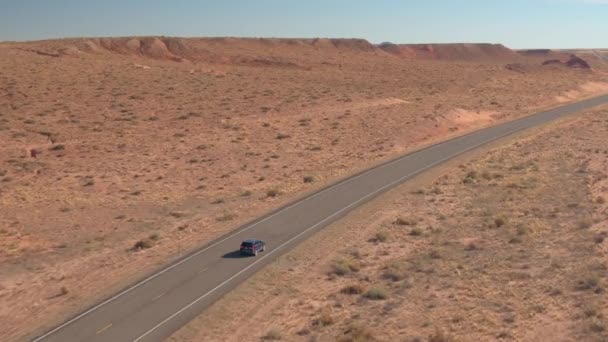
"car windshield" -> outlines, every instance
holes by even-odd
[[[253,244],[253,242],[244,242],[243,241],[242,246],[247,247],[251,247]]]

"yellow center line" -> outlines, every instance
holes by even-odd
[[[100,334],[111,327],[112,325],[112,323],[111,323],[106,326],[97,331],[96,334]]]

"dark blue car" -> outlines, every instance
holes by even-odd
[[[250,255],[257,256],[258,252],[262,252],[264,251],[266,246],[264,242],[260,240],[253,239],[249,239],[244,241],[243,241],[240,246],[240,250],[241,254],[245,254]]]

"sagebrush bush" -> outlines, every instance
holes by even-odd
[[[388,298],[388,294],[387,294],[386,290],[378,287],[372,287],[374,288],[370,288],[365,294],[365,297],[371,300],[383,300]]]

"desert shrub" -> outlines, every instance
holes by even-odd
[[[594,237],[593,239],[595,243],[599,244],[604,242],[605,238],[606,235],[604,234],[599,234],[595,236]]]
[[[252,191],[250,190],[245,190],[245,191],[241,193],[242,198],[243,197],[247,197],[252,195]]]
[[[64,150],[65,148],[65,146],[60,144],[56,145],[55,145],[48,149],[52,151],[57,151]]]
[[[400,217],[396,219],[394,223],[398,225],[407,226],[415,225],[418,223],[414,220],[410,219],[405,219]]]
[[[433,194],[438,195],[443,194],[443,191],[438,187],[434,187],[432,191]]]
[[[509,243],[514,244],[522,243],[524,241],[518,236],[514,236],[516,237],[512,237],[509,241]]]
[[[465,247],[465,251],[474,251],[479,249],[479,248],[476,243],[472,242],[469,242]]]
[[[344,276],[349,274],[353,272],[358,272],[360,269],[360,265],[355,261],[348,259],[340,259],[336,261],[331,265],[331,272],[329,273],[340,276]]]
[[[335,321],[329,310],[322,310],[318,318],[314,319],[312,323],[313,326],[318,327],[323,327],[331,325],[335,323]]]
[[[413,229],[409,232],[410,237],[411,236],[421,236],[423,234],[422,230],[418,228],[415,228]]]
[[[429,253],[429,257],[432,259],[440,259],[441,257],[441,253],[440,255],[439,251],[435,250],[431,250]]]
[[[270,341],[281,340],[282,337],[279,331],[275,329],[271,329],[271,330],[267,332],[263,337],[262,335],[262,340],[266,340]]]
[[[595,289],[600,287],[600,280],[598,277],[594,276],[588,276],[578,281],[575,286],[575,289],[581,291],[590,290]]]
[[[372,300],[384,300],[388,298],[388,294],[387,294],[386,290],[383,289],[378,287],[371,287],[365,294],[365,298]]]
[[[219,198],[211,202],[211,204],[220,204],[225,203],[225,200],[223,198]]]
[[[591,227],[592,226],[592,222],[588,219],[585,219],[578,222],[578,228],[581,229],[587,229]]]
[[[528,229],[524,226],[522,225],[518,225],[516,231],[517,235],[522,236],[527,234],[528,233]]]
[[[93,186],[95,183],[93,178],[89,177],[85,177],[83,181],[83,186],[87,187],[89,186]]]
[[[310,330],[309,329],[305,327],[295,333],[300,336],[305,336],[309,334],[310,334]]]
[[[304,176],[303,178],[303,182],[306,183],[310,183],[314,182],[314,178],[311,176]]]
[[[361,285],[357,284],[353,284],[355,285],[350,285],[346,286],[339,291],[343,294],[351,295],[362,294],[364,290],[364,289]]]
[[[233,220],[236,216],[235,214],[227,212],[221,215],[221,216],[217,218],[217,221],[222,222]]]
[[[363,326],[359,325],[351,325],[348,329],[344,331],[344,336],[337,341],[341,342],[369,342],[376,341],[372,333]]]
[[[393,263],[388,266],[387,266],[382,275],[383,278],[386,279],[396,282],[402,280],[406,278],[406,273],[404,269],[400,265],[396,263]]]
[[[154,233],[149,236],[149,240],[156,241],[160,239],[160,235],[158,233]]]
[[[376,242],[384,242],[388,241],[389,237],[389,234],[385,231],[380,231],[375,234],[373,239],[372,240]]]
[[[278,197],[276,196],[280,195],[280,191],[277,189],[269,189],[266,193],[267,197],[272,197],[270,198]]]
[[[279,132],[275,138],[280,140],[290,138],[290,135],[288,134],[280,133]]]
[[[133,250],[138,251],[136,250],[141,250],[151,248],[153,245],[152,241],[147,239],[143,239],[145,240],[140,240],[136,242],[133,246]]]
[[[600,196],[599,195],[596,199],[596,203],[601,204],[607,203],[606,202],[606,201],[604,197]]]
[[[475,183],[475,179],[467,176],[463,179],[463,183],[466,184],[470,184]]]
[[[494,219],[494,223],[497,228],[504,226],[506,223],[506,219],[502,217],[499,217]]]
[[[61,287],[59,292],[58,296],[63,296],[69,293],[69,292],[66,287]]]
[[[172,212],[171,211],[170,216],[171,216],[175,218],[180,218],[185,216],[185,213],[176,211]]]
[[[429,336],[428,342],[453,342],[454,340],[452,337],[446,334],[442,331],[438,329],[433,333],[433,334]]]
[[[606,329],[605,324],[601,321],[597,319],[593,319],[591,323],[589,325],[589,329],[593,332],[597,333],[601,333],[605,331]]]

